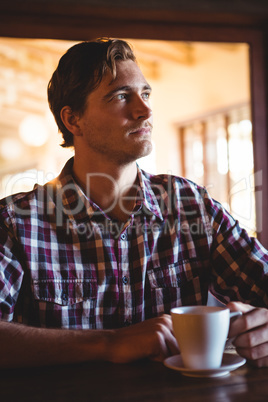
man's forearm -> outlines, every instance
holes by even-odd
[[[106,354],[107,344],[112,331],[98,330],[79,330],[57,329],[49,329],[30,327],[15,323],[11,323],[0,321],[0,341],[1,347],[0,364],[0,368],[35,366],[72,363],[94,360],[103,360],[107,358]]]
[[[1,347],[0,362],[0,368],[36,366],[75,363],[96,360],[104,360],[116,363],[124,363],[148,357],[160,361],[171,354],[178,353],[178,346],[172,331],[172,324],[170,315],[163,315],[124,328],[113,330],[84,330],[52,329],[29,327],[19,324],[0,321],[0,343]]]

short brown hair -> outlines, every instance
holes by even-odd
[[[79,43],[70,48],[61,58],[58,65],[49,82],[48,87],[48,102],[64,141],[62,147],[69,147],[73,146],[73,134],[66,128],[61,119],[60,115],[61,111],[64,106],[69,106],[73,112],[83,113],[85,109],[87,97],[93,90],[97,88],[106,72],[110,71],[115,79],[116,77],[116,60],[132,60],[136,63],[136,58],[129,44],[125,40],[101,38],[93,41],[87,41]]]

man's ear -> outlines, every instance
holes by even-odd
[[[60,115],[63,123],[68,130],[75,136],[81,136],[82,134],[79,124],[79,119],[78,114],[74,113],[73,113],[72,109],[68,106],[64,106],[61,110]]]

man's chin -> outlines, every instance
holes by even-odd
[[[145,157],[151,154],[153,149],[153,147],[152,142],[148,140],[147,142],[146,140],[146,144],[144,144],[141,156],[138,157],[140,158]]]
[[[150,140],[145,140],[147,141],[143,141],[143,143],[139,146],[134,147],[134,145],[130,151],[125,153],[126,154],[118,153],[118,160],[120,160],[120,163],[124,164],[128,164],[137,161],[137,160],[147,156],[152,152],[153,148],[152,144]]]
[[[136,148],[137,154],[137,159],[143,157],[147,156],[152,152],[153,148],[152,142],[151,139],[147,138],[149,139],[143,139],[137,146],[137,150]]]

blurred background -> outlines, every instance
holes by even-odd
[[[140,166],[151,173],[166,173],[184,176],[206,187],[211,195],[222,203],[241,223],[253,236],[256,231],[254,185],[258,177],[252,173],[254,168],[250,103],[249,45],[242,43],[213,43],[130,39],[143,73],[153,88],[151,102],[154,115],[154,128],[153,135],[154,149],[151,155],[138,161]],[[47,84],[62,54],[76,42],[63,40],[7,38],[2,37],[0,44],[0,197],[22,191],[28,191],[37,183],[44,183],[56,176],[72,154],[72,150],[60,148],[62,140],[47,104]]]

